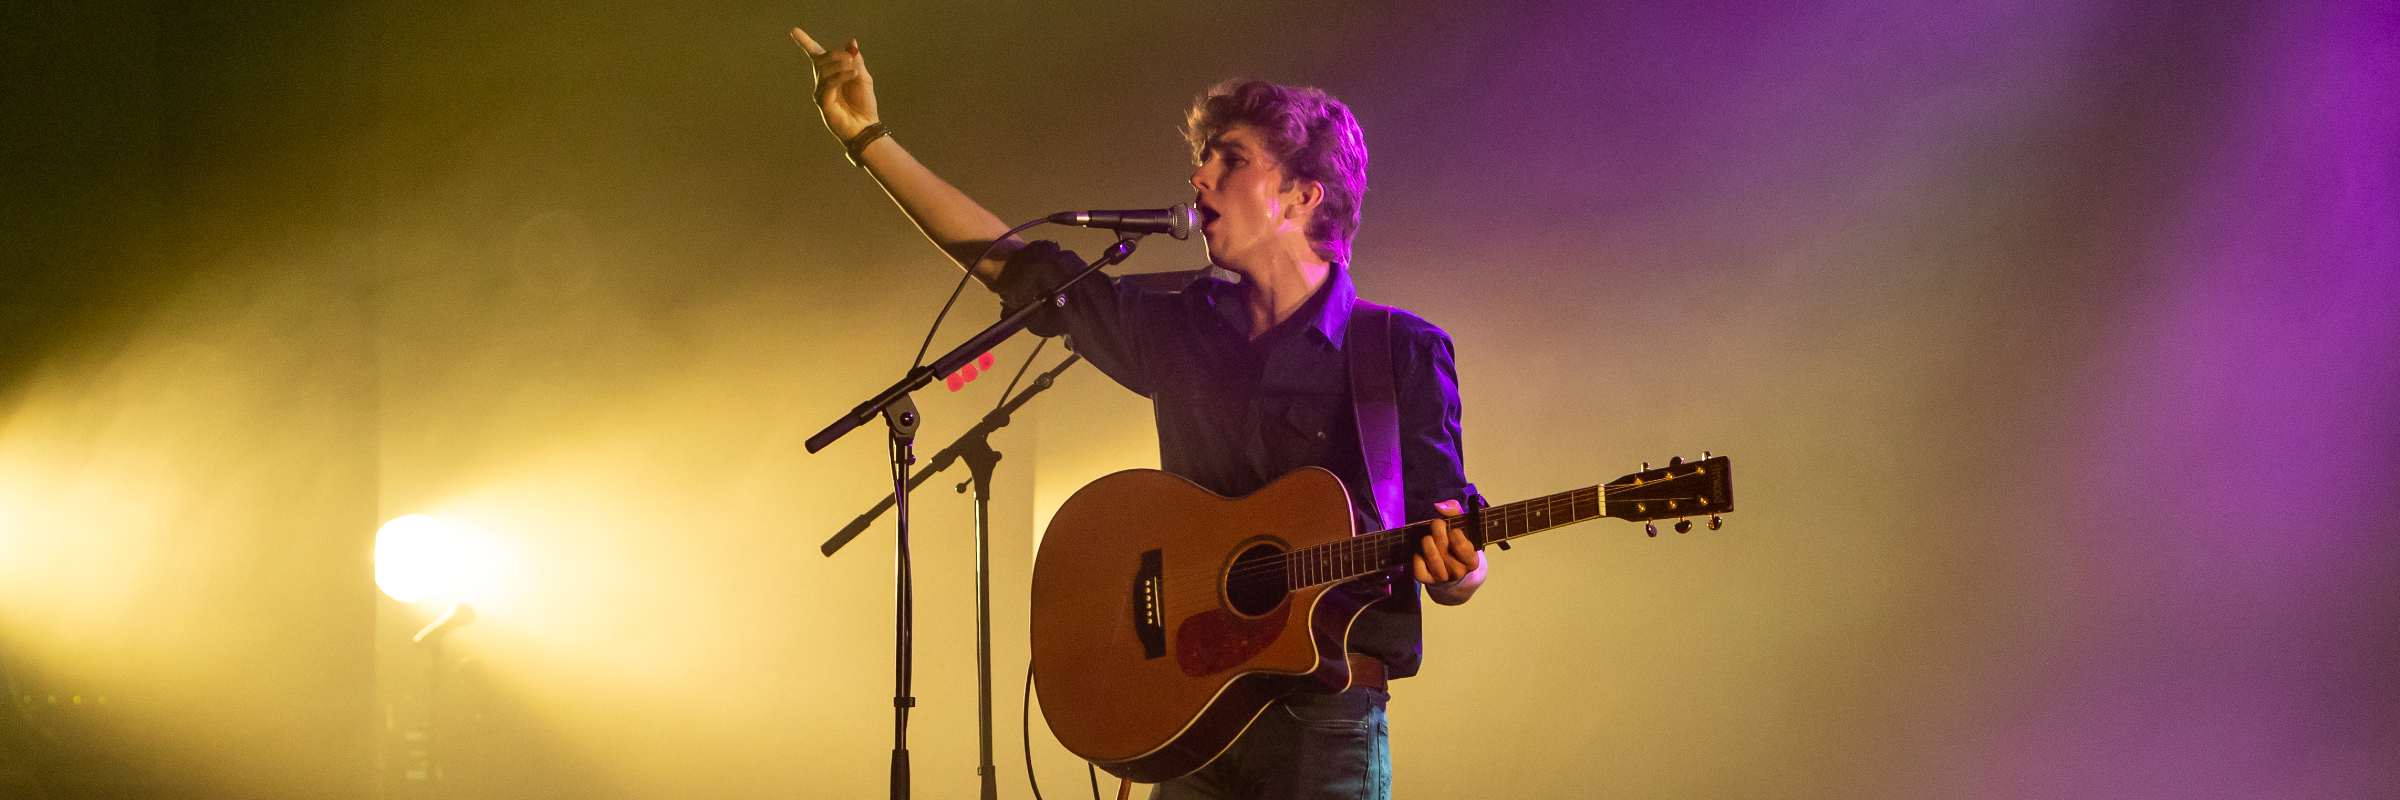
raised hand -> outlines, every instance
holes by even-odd
[[[814,100],[828,129],[840,140],[847,142],[867,127],[879,121],[872,79],[866,68],[856,41],[852,39],[842,50],[828,51],[801,29],[795,26],[791,31],[792,38],[812,59],[815,79]]]
[[[995,239],[1009,231],[1009,226],[920,163],[890,136],[877,136],[861,146],[855,157],[929,239],[988,286],[996,279],[1007,259],[1023,242],[1011,237],[990,248]],[[791,29],[791,38],[812,60],[815,83],[814,100],[829,131],[846,146],[880,120],[872,80],[855,39],[831,53],[800,28]],[[989,257],[969,263],[989,247]]]

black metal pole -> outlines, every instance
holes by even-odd
[[[977,772],[981,783],[981,800],[998,800],[994,747],[991,677],[990,592],[989,580],[990,500],[991,479],[1001,454],[989,446],[988,435],[979,435],[961,442],[969,445],[959,454],[970,470],[970,479],[959,486],[964,490],[970,483],[974,491],[974,510],[976,565],[975,569],[979,732],[979,763]]]
[[[896,548],[895,553],[896,620],[895,691],[893,702],[895,717],[895,742],[891,761],[891,800],[906,800],[910,795],[910,770],[907,734],[908,712],[916,704],[911,692],[913,660],[913,585],[909,546],[909,467],[914,464],[913,437],[921,421],[911,398],[904,395],[884,405],[882,412],[890,429],[889,444],[895,491]]]

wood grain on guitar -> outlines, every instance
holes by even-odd
[[[1345,633],[1360,610],[1387,591],[1379,577],[1403,574],[1430,522],[1354,536],[1349,495],[1332,472],[1300,469],[1241,499],[1220,497],[1168,472],[1133,469],[1100,478],[1071,497],[1052,518],[1035,559],[1031,608],[1033,672],[1043,713],[1057,739],[1072,752],[1123,778],[1152,784],[1188,774],[1219,754],[1277,697],[1310,685],[1336,691],[1349,686]],[[1607,484],[1479,510],[1454,521],[1479,547],[1602,516],[1641,521],[1709,515],[1712,530],[1733,507],[1729,459],[1709,457],[1627,475]]]

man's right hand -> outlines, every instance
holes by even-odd
[[[988,286],[996,280],[1008,257],[1024,243],[1012,237],[989,249],[990,257],[969,263],[1010,228],[963,193],[925,168],[891,137],[882,135],[860,149],[858,156],[874,178],[929,239]],[[791,29],[792,39],[812,58],[815,80],[815,101],[829,131],[845,145],[880,120],[872,81],[855,40],[830,53],[799,27]]]
[[[877,110],[872,78],[866,69],[856,41],[852,40],[842,50],[828,51],[801,29],[795,26],[791,31],[792,39],[812,58],[815,81],[814,100],[827,127],[838,139],[846,143],[870,125],[880,121]]]

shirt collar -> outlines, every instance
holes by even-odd
[[[1330,265],[1326,300],[1312,326],[1332,348],[1338,351],[1342,349],[1347,323],[1351,317],[1356,298],[1356,290],[1344,264],[1337,262]]]
[[[1331,263],[1327,279],[1320,291],[1325,293],[1324,302],[1319,306],[1314,319],[1309,321],[1307,330],[1314,331],[1320,340],[1337,352],[1342,349],[1346,327],[1357,299],[1355,287],[1344,263]],[[1230,323],[1238,327],[1247,323],[1239,316],[1245,312],[1237,303],[1217,302],[1221,299],[1232,299],[1238,290],[1238,276],[1211,266],[1193,286]]]

